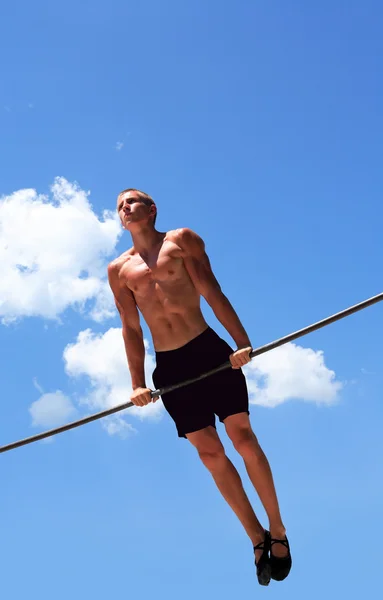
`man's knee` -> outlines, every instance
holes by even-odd
[[[230,432],[229,436],[231,439],[234,446],[237,451],[243,458],[252,457],[255,455],[260,456],[262,452],[257,439],[254,433],[251,428],[245,427],[247,428],[236,428]]]
[[[202,462],[210,471],[215,470],[219,470],[225,463],[226,457],[224,448],[220,439],[214,427],[209,427],[191,434],[186,434],[188,439],[196,449]]]
[[[226,457],[225,452],[223,446],[217,445],[218,446],[207,449],[197,449],[200,458],[202,462],[208,470],[212,472],[220,470],[224,467],[226,461]]]

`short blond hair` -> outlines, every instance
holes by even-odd
[[[117,200],[119,200],[122,195],[130,191],[137,192],[140,197],[147,206],[149,206],[155,203],[153,199],[150,195],[143,191],[136,188],[128,188],[121,191],[118,195]],[[153,220],[153,225],[155,224],[157,216],[157,213],[156,213]]]

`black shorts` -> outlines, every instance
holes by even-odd
[[[222,423],[228,416],[244,412],[249,413],[248,391],[245,377],[241,369],[229,368],[203,380],[165,394],[162,397],[165,408],[175,422],[179,437],[184,437],[188,434],[210,426],[215,427],[215,414]],[[180,348],[175,350],[156,352],[156,367],[153,373],[153,382],[156,389],[174,384],[197,376],[218,366],[228,361],[233,349],[209,327],[204,332]]]

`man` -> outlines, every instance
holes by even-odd
[[[142,191],[130,188],[120,193],[117,202],[117,209],[123,228],[129,231],[134,245],[108,266],[109,281],[122,322],[122,330],[133,389],[131,400],[136,406],[144,406],[153,400],[145,383],[144,362],[145,352],[139,314],[139,310],[150,329],[156,356],[156,367],[152,377],[156,388],[162,387],[192,378],[230,360],[232,368],[180,389],[163,395],[163,403],[176,425],[179,437],[186,437],[196,449],[202,462],[211,473],[220,492],[239,519],[253,544],[258,580],[261,585],[268,585],[271,578],[282,581],[291,570],[291,555],[280,511],[269,464],[252,430],[249,418],[247,386],[241,368],[250,361],[251,342],[230,302],[223,293],[212,271],[203,240],[192,230],[185,228],[162,233],[155,229],[157,209],[153,199]],[[265,530],[257,519],[242,485],[238,472],[228,458],[215,428],[215,414],[224,423],[226,431],[234,446],[243,459],[249,476],[262,502],[269,519],[269,530]],[[200,308],[200,296],[205,298],[216,316],[234,340],[237,347],[235,351],[207,325]]]

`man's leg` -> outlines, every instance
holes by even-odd
[[[250,479],[256,490],[268,516],[270,533],[272,538],[283,539],[286,532],[281,516],[272,474],[269,463],[252,429],[249,417],[247,413],[241,413],[227,417],[224,421],[227,433],[238,453],[242,456]],[[286,555],[288,551],[285,547],[280,544],[273,545],[273,555],[281,557]]]
[[[239,519],[252,542],[254,546],[263,541],[264,537],[264,529],[258,520],[245,492],[239,475],[234,466],[225,454],[224,448],[214,427],[211,426],[201,430],[187,435],[187,439],[195,446],[203,463],[211,473],[216,484],[222,495]],[[256,557],[257,561],[261,557],[262,551],[256,551]]]

